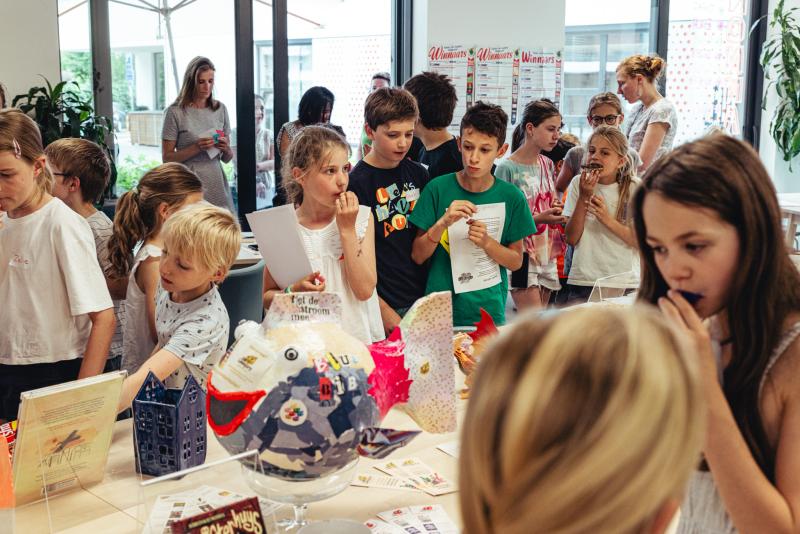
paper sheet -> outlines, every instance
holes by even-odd
[[[205,150],[209,158],[213,160],[221,153],[220,149],[215,146],[213,146]],[[205,132],[201,137],[215,139],[215,136],[218,136],[222,130],[211,128]],[[224,132],[221,134],[224,135]]]
[[[454,292],[457,294],[489,288],[501,282],[501,275],[500,266],[482,249],[468,239],[469,226],[466,219],[461,219],[448,228],[451,265]],[[482,221],[486,224],[488,234],[496,240],[500,241],[505,219],[505,203],[478,204],[478,210],[471,219]]]
[[[297,229],[298,224],[294,206],[286,205],[252,213],[246,215],[259,247],[259,251],[265,262],[270,274],[281,289],[314,272],[306,254],[301,237]]]

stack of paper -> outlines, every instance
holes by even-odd
[[[423,532],[427,534],[456,534],[460,531],[441,505],[425,505],[423,506],[415,506],[385,511],[378,514],[379,519],[366,521],[365,524],[373,534],[406,534],[410,532]]]
[[[351,484],[356,486],[404,490],[421,490],[433,496],[443,495],[457,491],[456,484],[447,479],[417,458],[405,458],[407,459],[394,460],[374,465],[375,468],[389,476],[379,476],[371,474],[357,474]]]

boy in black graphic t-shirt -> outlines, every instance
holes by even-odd
[[[455,87],[447,76],[433,72],[423,72],[409,79],[404,86],[416,99],[419,110],[419,117],[414,134],[422,141],[423,146],[419,153],[419,162],[426,166],[431,178],[460,171],[463,167],[462,158],[455,137],[446,129],[452,121],[457,99]]]
[[[425,267],[415,264],[410,257],[416,230],[408,226],[408,218],[430,176],[424,167],[405,157],[411,145],[418,110],[414,98],[408,91],[398,88],[382,88],[370,94],[365,105],[365,132],[372,141],[372,151],[350,171],[349,190],[356,194],[360,204],[371,208],[375,225],[375,249],[378,279],[377,288],[384,327],[388,335],[398,324],[401,318],[412,304],[424,294],[427,272]]]

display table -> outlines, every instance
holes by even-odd
[[[16,533],[33,533],[60,532],[74,534],[99,533],[141,533],[146,515],[140,503],[143,498],[152,497],[153,489],[147,495],[140,487],[141,477],[135,473],[132,419],[116,422],[105,479],[99,484],[52,498],[47,506],[42,502],[15,509]],[[429,504],[439,504],[445,508],[453,521],[460,525],[457,492],[435,498],[423,492],[399,490],[389,490],[349,486],[343,493],[329,499],[310,504],[308,514],[311,519],[348,518],[362,522],[374,517],[377,513],[398,507]],[[412,456],[417,457],[449,479],[455,481],[457,473],[457,460],[441,451],[436,446],[457,439],[457,433],[433,434],[422,432],[408,445],[393,452],[388,459]],[[209,479],[201,482],[223,488],[241,492],[245,488],[239,464],[225,464],[224,479],[220,479],[219,470],[209,473]],[[380,426],[397,429],[418,430],[418,426],[406,414],[394,408],[387,416]],[[229,455],[219,444],[209,428],[206,463],[225,458]],[[361,458],[356,473],[366,472],[381,476],[371,465],[387,461]],[[466,401],[457,400],[459,422],[463,416],[466,406]],[[292,513],[289,505],[278,512],[281,517],[287,517]],[[462,375],[456,369],[458,389],[464,381]]]

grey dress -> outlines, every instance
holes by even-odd
[[[208,137],[210,130],[223,130],[226,137],[230,137],[230,123],[227,110],[224,104],[220,103],[219,109],[186,107],[182,108],[177,104],[170,105],[165,112],[161,139],[176,142],[176,149],[181,150],[194,144],[202,137]],[[227,208],[233,212],[234,208],[230,187],[225,177],[220,160],[221,154],[217,155],[212,159],[203,151],[198,154],[182,162],[197,174],[203,185],[204,199],[215,205]]]
[[[710,471],[696,471],[690,480],[686,496],[681,506],[680,519],[676,534],[733,534],[738,532],[727,512]],[[760,381],[759,392],[760,397],[769,372],[780,357],[788,347],[800,334],[800,322],[794,325],[784,333],[770,358]]]

